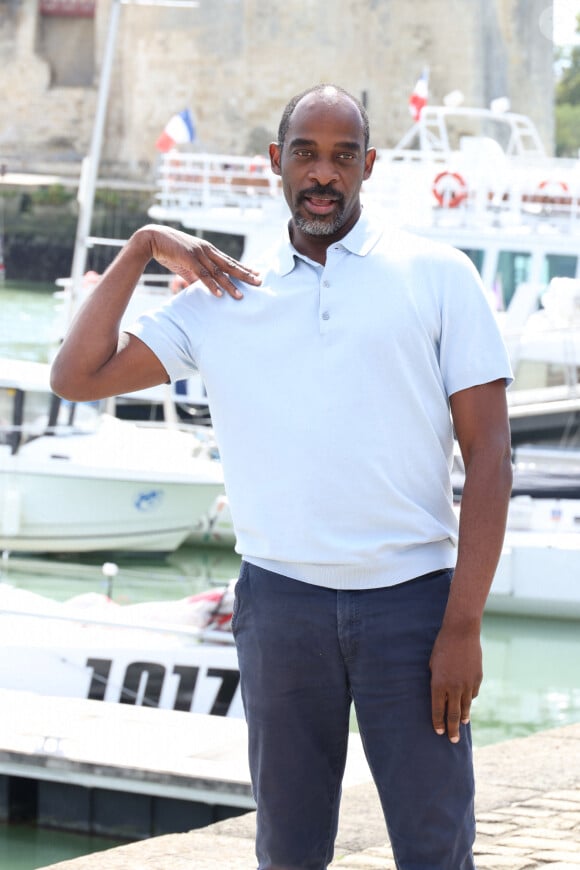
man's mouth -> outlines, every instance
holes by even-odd
[[[305,200],[308,206],[309,211],[319,215],[323,215],[331,212],[334,210],[336,199],[313,197],[306,196]]]
[[[336,204],[340,202],[342,198],[340,194],[336,193],[335,194],[304,191],[300,198],[302,202],[305,202],[308,209],[311,213],[321,216],[328,214],[334,211]]]

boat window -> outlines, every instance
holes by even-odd
[[[519,284],[530,281],[531,254],[523,252],[501,251],[499,253],[494,284],[495,295],[503,302],[503,308],[507,308]]]
[[[104,403],[99,401],[82,403],[71,403],[63,401],[60,408],[58,424],[63,425],[73,426],[75,431],[93,431],[97,429],[101,419]]]
[[[0,445],[10,445],[14,452],[21,445],[34,438],[58,430],[62,434],[63,430],[74,431],[93,431],[98,427],[101,414],[100,403],[87,403],[79,406],[59,399],[51,392],[44,390],[24,390],[12,387],[8,388],[0,388]]]
[[[480,274],[481,275],[482,273],[484,257],[484,251],[481,249],[461,249],[469,258],[472,262]]]
[[[0,393],[0,443],[9,444],[14,453],[20,444],[31,438],[41,434],[47,425],[48,417],[48,408],[47,399],[52,395],[45,392],[24,391],[17,388],[1,388]]]
[[[575,278],[577,274],[578,264],[578,257],[573,255],[548,254],[545,258],[543,266],[543,272],[542,279],[544,284],[548,285],[553,278],[558,277]]]
[[[563,362],[552,362],[543,360],[523,359],[515,366],[514,381],[511,388],[517,390],[534,390],[558,387],[573,387],[579,382],[580,372],[576,366]]]
[[[13,424],[13,414],[15,390],[7,388],[0,388],[0,444],[4,445],[12,443],[11,435]]]

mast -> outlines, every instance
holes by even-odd
[[[78,218],[71,272],[71,284],[68,299],[68,319],[69,321],[80,293],[83,276],[85,272],[88,246],[87,241],[90,232],[98,172],[102,147],[103,134],[107,111],[113,62],[121,7],[123,0],[112,0],[102,65],[99,81],[97,104],[89,153],[82,161],[81,174],[77,198],[79,206]]]
[[[67,322],[69,322],[80,294],[83,277],[86,269],[87,254],[93,210],[110,89],[112,70],[118,31],[121,5],[169,6],[187,8],[198,8],[198,0],[111,0],[111,4],[105,46],[99,80],[98,97],[89,153],[82,161],[81,173],[77,197],[79,209],[71,273],[71,283],[68,301]]]

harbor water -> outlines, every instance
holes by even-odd
[[[580,625],[573,621],[510,617],[487,614],[484,619],[483,640],[485,677],[480,696],[475,703],[472,717],[474,743],[479,746],[529,734],[541,730],[580,721]],[[234,552],[185,546],[165,558],[126,556],[117,560],[118,572],[114,579],[106,578],[101,570],[103,558],[97,555],[37,557],[4,554],[0,562],[0,580],[61,600],[82,592],[107,592],[119,603],[178,598],[224,583],[237,574],[239,559]],[[0,287],[0,356],[49,361],[57,336],[55,325],[61,303],[54,295],[56,287],[26,284],[13,284],[7,281]],[[0,870],[31,870],[47,864],[115,845],[113,841],[16,825],[0,825]]]

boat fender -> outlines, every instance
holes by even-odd
[[[93,270],[89,270],[83,274],[82,285],[83,289],[90,290],[94,289],[94,288],[101,278],[101,274]]]
[[[569,190],[567,183],[563,181],[554,179],[545,179],[538,184],[538,189],[543,197],[546,197],[556,199],[564,194],[564,195],[568,194]]]
[[[468,190],[467,185],[464,179],[459,173],[447,171],[443,171],[436,176],[433,182],[432,191],[439,206],[452,208],[456,207],[468,197]]]
[[[255,155],[252,159],[252,161],[249,166],[249,170],[251,174],[261,174],[265,173],[269,165],[269,163],[265,157],[261,155]]]

